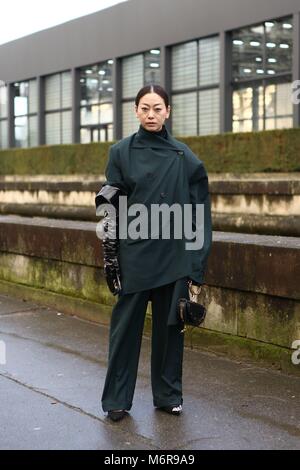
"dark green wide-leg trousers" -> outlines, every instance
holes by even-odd
[[[176,302],[179,297],[186,297],[188,293],[187,280],[183,278],[170,284],[131,294],[119,295],[118,300],[113,309],[110,328],[108,368],[102,396],[102,407],[104,411],[119,409],[131,410],[136,382],[144,322],[148,301],[152,301],[152,338],[151,361],[151,379],[153,398],[153,403],[155,407],[174,405],[182,403],[182,370],[184,339],[184,333],[181,333],[182,326],[176,320]]]

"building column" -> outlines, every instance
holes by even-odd
[[[293,38],[292,69],[292,82],[296,81],[296,80],[300,81],[300,12],[298,12],[293,15]],[[296,104],[293,104],[293,127],[300,127],[300,103]],[[299,92],[295,95],[300,99],[300,82],[296,88]]]
[[[79,69],[72,68],[71,72],[72,88],[72,143],[80,143],[80,73]]]
[[[232,45],[231,34],[224,31],[220,33],[220,133],[228,132],[232,132],[232,88],[231,84],[232,66]]]
[[[43,77],[39,76],[38,78],[37,76],[37,82],[38,104],[37,116],[38,122],[38,145],[44,145],[46,141],[45,136],[45,98],[44,85],[44,81]]]
[[[122,137],[122,66],[121,59],[115,58],[113,60],[112,74],[113,90],[113,136],[114,140],[120,140]]]
[[[168,47],[164,46],[160,48],[160,66],[161,82],[161,86],[166,90],[171,100],[171,49]],[[172,111],[170,117],[166,122],[166,126],[171,132],[172,126]]]
[[[7,94],[8,104],[8,111],[7,115],[8,123],[8,147],[11,148],[15,146],[14,129],[14,83],[8,83],[7,86],[7,90],[8,96]]]

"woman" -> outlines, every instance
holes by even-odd
[[[187,237],[161,237],[163,224],[159,223],[149,237],[132,235],[126,238],[118,237],[114,240],[104,242],[104,268],[108,284],[112,292],[118,295],[118,300],[112,311],[109,348],[109,363],[102,398],[102,408],[114,422],[122,419],[131,408],[136,381],[144,319],[148,302],[152,301],[152,334],[151,379],[154,407],[178,416],[182,410],[182,365],[184,341],[181,325],[177,317],[176,304],[179,297],[188,298],[188,285],[201,286],[211,245],[211,217],[207,175],[202,162],[192,152],[189,147],[173,138],[164,124],[170,113],[169,98],[164,89],[157,85],[147,85],[138,92],[135,102],[135,111],[140,124],[138,132],[118,142],[111,147],[106,173],[107,180],[96,199],[96,207],[105,201],[117,209],[118,222],[125,213],[121,208],[120,195],[126,196],[128,211],[125,228],[138,228],[129,210],[140,204],[147,210],[163,205],[170,208],[174,203],[182,209],[189,204],[192,208],[193,230],[197,225],[195,208],[197,204],[204,206],[204,244],[199,248],[187,249]],[[149,235],[148,223],[152,216],[140,220]],[[169,218],[167,225],[173,228],[177,224]]]

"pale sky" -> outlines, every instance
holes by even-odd
[[[45,2],[41,0],[14,0],[6,2],[2,2],[1,11],[0,44],[2,44],[33,33],[68,21],[109,7],[128,0],[52,0]]]

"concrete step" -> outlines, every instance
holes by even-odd
[[[297,237],[300,236],[300,216],[284,215],[264,215],[237,213],[221,213],[212,211],[213,230],[219,231],[249,233],[269,235],[277,235]],[[32,217],[42,217],[62,219],[67,219],[83,221],[99,221],[99,217],[95,216],[95,208],[91,206],[74,206],[59,204],[29,204],[7,203],[0,203],[0,214],[13,215],[11,214]]]
[[[223,175],[213,174],[209,176],[214,228],[219,230],[290,236],[300,236],[300,176],[294,173],[289,175],[285,174]],[[94,199],[102,183],[105,179],[103,175],[98,177],[83,175],[54,175],[18,176],[9,175],[0,179],[0,214],[17,214],[29,216],[38,216],[96,221]]]

